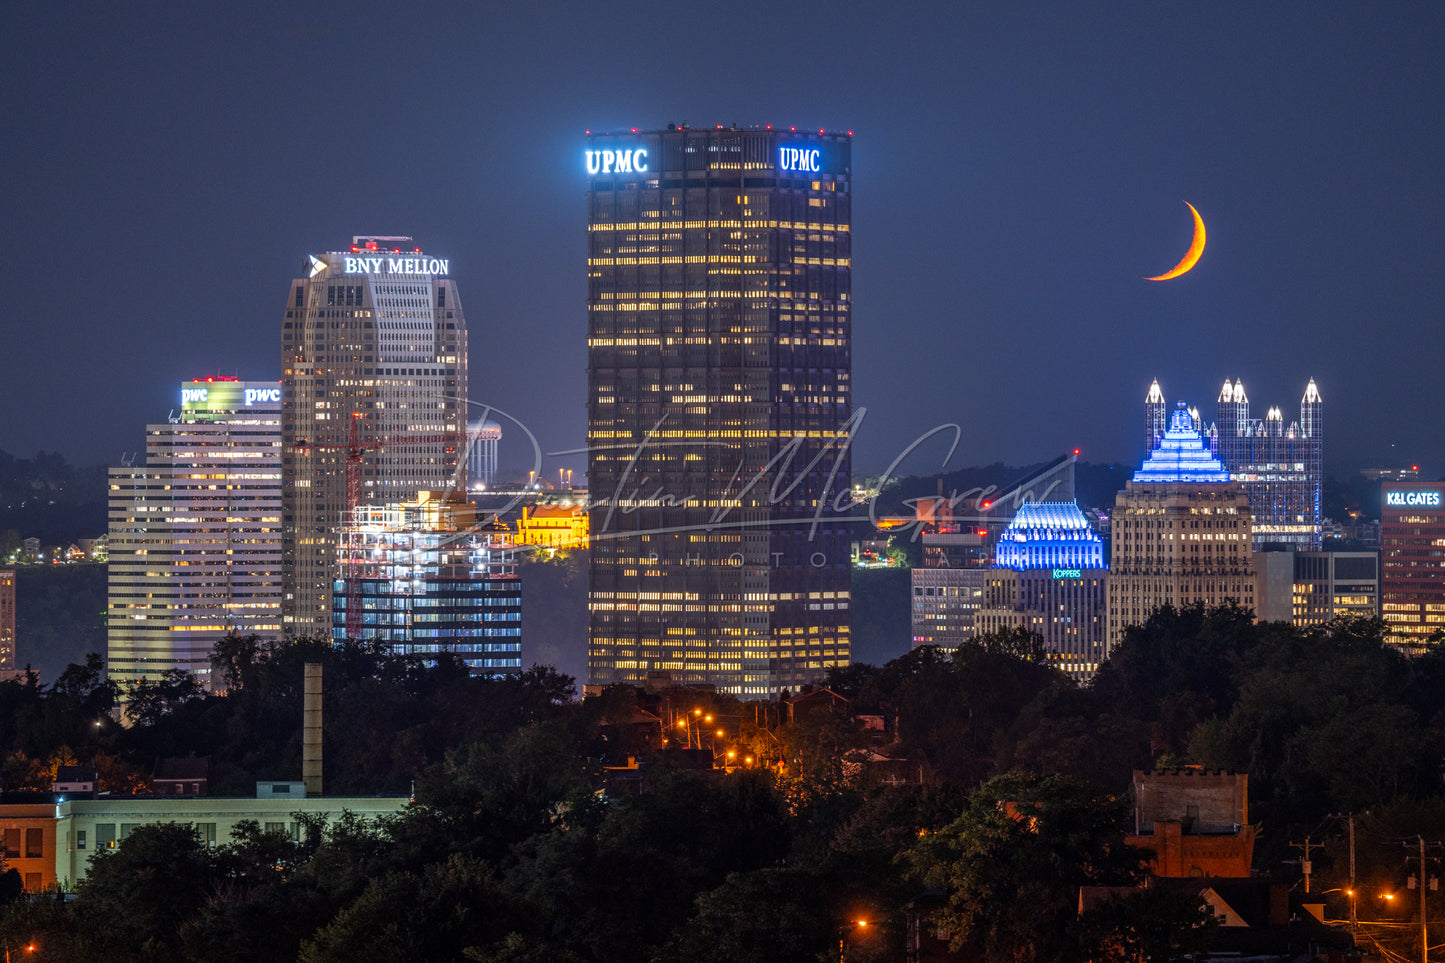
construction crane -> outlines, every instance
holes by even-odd
[[[455,454],[457,450],[457,433],[450,432],[394,436],[369,439],[364,445],[360,438],[361,413],[352,413],[347,443],[343,444],[315,444],[301,440],[291,447],[297,451],[343,451],[346,465],[346,499],[345,518],[350,522],[361,502],[361,466],[366,454],[387,448],[404,445],[445,445],[447,454]],[[346,634],[348,639],[358,639],[361,629],[361,606],[359,578],[349,576],[346,580]]]

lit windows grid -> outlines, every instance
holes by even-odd
[[[740,600],[765,596],[780,577],[839,581],[834,564],[827,573],[772,572],[773,550],[796,541],[774,531],[742,533],[732,545],[701,545],[653,529],[704,526],[719,510],[746,526],[811,515],[816,491],[806,487],[772,505],[763,491],[722,497],[729,479],[753,477],[791,441],[801,444],[795,464],[806,464],[836,436],[851,410],[847,270],[850,265],[846,177],[782,189],[732,180],[724,187],[700,167],[674,176],[661,164],[659,176],[616,190],[595,183],[589,198],[589,488],[619,499],[608,532],[594,508],[592,571],[592,680],[638,679],[648,669],[732,673],[723,685],[761,694],[783,660],[796,661],[815,678],[828,660],[847,662],[847,608],[834,599],[834,617],[781,599],[752,607]],[[649,600],[653,583],[710,600],[666,615]],[[847,562],[847,533],[826,525],[810,548]],[[648,500],[656,490],[692,494],[690,505],[657,505]],[[673,617],[686,618],[684,645],[663,646]],[[818,645],[798,644],[794,629],[823,628]],[[713,159],[712,170],[762,171]],[[645,473],[648,490],[617,491]],[[707,153],[708,138],[681,135]],[[646,438],[652,439],[641,460],[634,456]],[[653,158],[668,156],[666,147],[654,146]]]

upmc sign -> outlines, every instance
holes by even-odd
[[[585,151],[587,171],[589,175],[642,172],[648,171],[648,150],[640,148],[626,150],[589,150]]]
[[[780,147],[779,152],[779,169],[785,171],[793,171],[815,173],[821,171],[821,150],[814,148]]]
[[[1442,493],[1437,490],[1408,490],[1404,491],[1385,491],[1385,506],[1390,507],[1426,507],[1437,508],[1442,506]]]

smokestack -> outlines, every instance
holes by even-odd
[[[303,746],[302,777],[308,797],[322,795],[323,786],[322,777],[322,697],[323,693],[322,678],[323,666],[319,663],[306,663],[304,669]]]

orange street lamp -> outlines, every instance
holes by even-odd
[[[867,920],[851,921],[846,925],[839,928],[839,963],[846,963],[845,952],[849,931],[854,928],[861,930],[865,930],[869,924]]]

